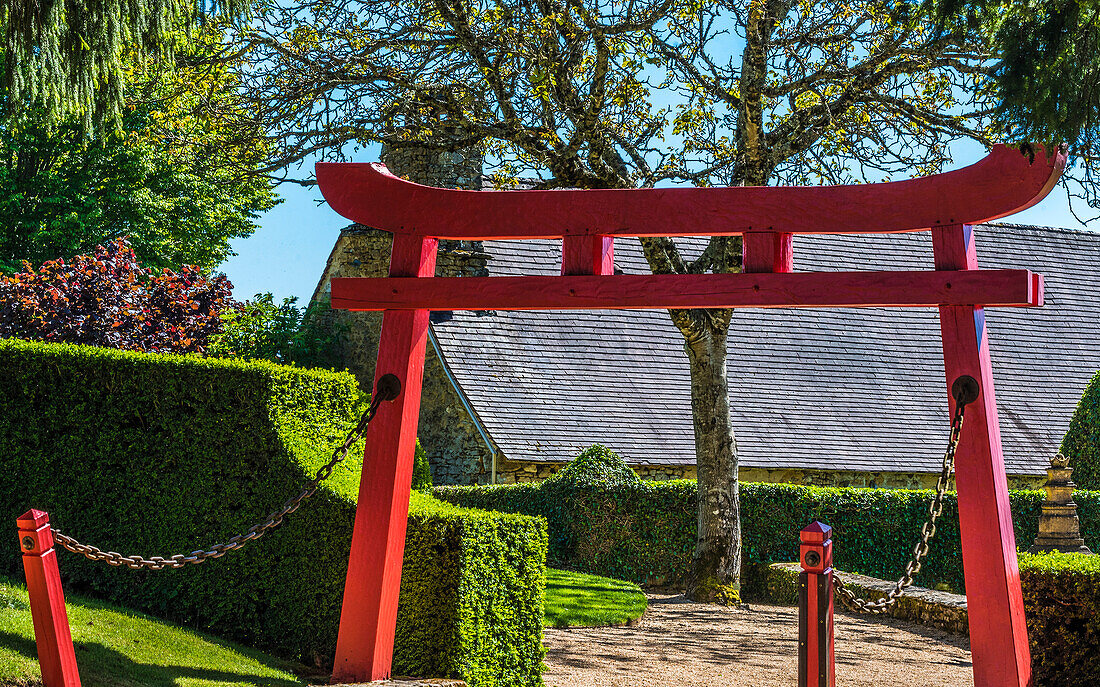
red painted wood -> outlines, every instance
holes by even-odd
[[[614,273],[614,239],[610,236],[565,236],[563,240],[562,263],[561,275],[609,275]]]
[[[394,373],[402,383],[402,391],[395,401],[382,404],[369,426],[343,602],[332,683],[368,682],[390,677],[398,600],[399,594],[428,325],[428,309],[385,311],[383,318],[374,383],[384,374]],[[395,235],[391,257],[390,275],[412,282],[435,274],[436,240]]]
[[[559,238],[567,235],[660,236],[736,235],[755,232],[778,233],[876,233],[911,231],[963,222],[976,223],[1009,215],[1039,202],[1053,187],[1065,166],[1066,154],[1061,149],[1050,157],[1039,147],[1033,162],[1014,148],[996,145],[985,159],[963,169],[927,177],[889,183],[843,186],[795,187],[665,188],[658,189],[467,191],[420,186],[391,175],[381,164],[349,163],[317,163],[317,184],[333,210],[352,220],[393,233],[458,239]]]
[[[799,561],[802,569],[800,581],[806,585],[805,602],[800,604],[800,640],[805,642],[799,653],[798,684],[815,687],[835,687],[835,672],[833,611],[834,597],[832,580],[833,546],[830,527],[816,521],[800,531]],[[817,556],[812,563],[810,556]]]
[[[418,279],[333,278],[331,295],[333,308],[356,310],[415,309],[442,310],[645,309],[737,307],[912,307],[982,303],[1000,306],[1036,306],[1035,275],[1027,270],[991,270],[972,273],[903,272],[899,271],[867,272],[583,276],[469,277]]]
[[[1031,684],[1031,663],[1019,578],[1016,547],[1009,502],[984,312],[981,307],[965,306],[940,307],[941,331],[948,389],[959,375],[970,375],[980,382],[981,393],[977,401],[968,406],[956,458],[956,475],[964,572],[967,594],[972,659],[975,687],[1024,687]],[[978,270],[972,227],[952,226],[933,230],[934,261],[938,270]]]
[[[37,650],[44,687],[81,687],[59,572],[48,515],[42,511],[30,510],[18,519],[19,539],[32,615]]]
[[[807,600],[805,612],[807,616],[807,630],[806,634],[807,650],[807,658],[806,665],[801,667],[806,676],[806,685],[814,687],[820,687],[818,677],[822,657],[819,651],[818,621],[817,612],[819,604],[817,575],[812,573],[807,576]]]
[[[743,271],[747,273],[759,273],[764,272],[787,273],[793,272],[793,235],[789,233],[751,233],[743,236],[743,259],[742,263]]]

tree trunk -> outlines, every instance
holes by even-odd
[[[739,506],[738,467],[735,443],[730,417],[726,352],[728,323],[708,323],[700,325],[685,344],[690,363],[692,405],[698,478],[697,539],[687,586],[687,594],[692,600],[726,604],[740,603],[741,533]]]

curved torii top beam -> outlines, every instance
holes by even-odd
[[[1067,162],[1064,147],[1050,155],[1038,145],[1032,154],[998,144],[979,162],[959,170],[897,182],[841,186],[677,188],[614,190],[546,190],[470,191],[435,188],[411,183],[391,174],[384,165],[363,163],[317,163],[317,183],[332,208],[348,219],[395,234],[465,240],[560,238],[567,236],[672,236],[735,235],[763,232],[803,234],[884,233],[920,231],[943,225],[980,223],[1019,212],[1041,201],[1057,182]]]

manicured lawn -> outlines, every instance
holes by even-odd
[[[641,617],[647,606],[647,600],[639,586],[634,583],[597,576],[547,568],[544,626],[553,627],[621,625]]]
[[[82,684],[86,687],[163,687],[300,686],[308,683],[290,671],[306,671],[303,667],[104,603],[67,594],[68,611]],[[0,577],[0,685],[8,687],[28,687],[41,685],[31,615],[25,588]]]

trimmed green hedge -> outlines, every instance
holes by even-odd
[[[1035,681],[1041,687],[1094,687],[1100,675],[1100,593],[1100,557],[1078,554],[1020,555],[1021,584],[1026,612]]]
[[[543,516],[549,523],[551,565],[647,584],[679,585],[687,575],[695,542],[697,489],[694,481],[644,482],[604,486],[556,488],[550,482],[482,487],[438,487],[432,492],[439,498],[462,506]],[[771,562],[798,560],[798,530],[816,519],[833,526],[837,568],[885,579],[898,577],[916,542],[932,491],[820,488],[791,485],[742,483],[740,487],[743,536],[743,588],[750,594],[763,594],[763,566]],[[923,586],[945,585],[957,593],[964,590],[955,494],[948,494],[927,561],[917,582]],[[1019,491],[1010,493],[1017,541],[1025,549],[1035,538],[1043,494],[1038,491]],[[1091,548],[1100,551],[1100,492],[1075,492],[1084,539]]]
[[[1082,489],[1100,490],[1100,372],[1098,372],[1087,385],[1071,420],[1067,433],[1063,439],[1060,451],[1070,459],[1070,466],[1074,468],[1073,479]]]
[[[285,367],[267,363],[138,354],[107,349],[4,340],[0,344],[0,501],[12,519],[31,506],[49,511],[54,525],[80,540],[122,552],[156,556],[189,551],[242,531],[301,489],[353,423],[364,403],[351,374]],[[413,493],[406,544],[394,670],[399,673],[461,677],[477,687],[539,685],[546,529],[539,519],[462,509]],[[279,529],[220,560],[173,571],[149,572],[107,567],[61,552],[61,567],[66,584],[258,647],[325,665],[333,654],[363,452],[357,446],[317,494]],[[17,549],[0,549],[0,570],[21,576]]]

